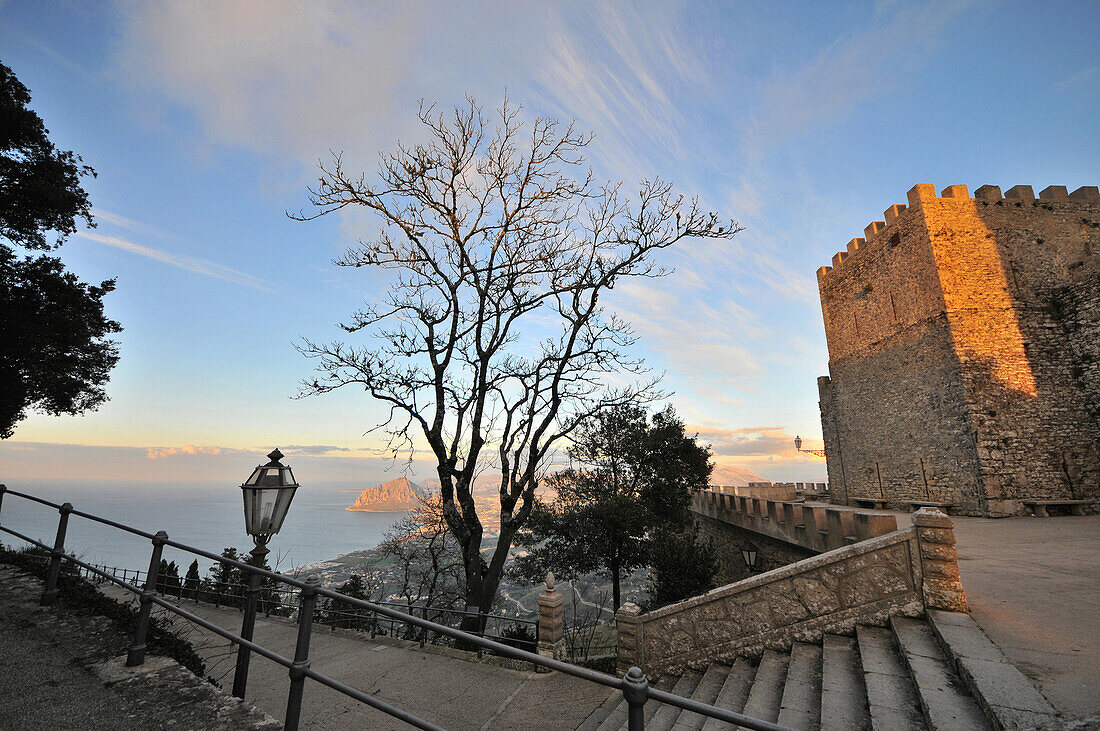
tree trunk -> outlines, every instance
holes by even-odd
[[[613,608],[613,612],[617,612],[620,606],[621,595],[620,584],[621,580],[620,571],[617,567],[612,569]]]

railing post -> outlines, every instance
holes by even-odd
[[[421,648],[425,648],[427,643],[428,629],[424,627],[421,628],[420,643],[419,643]],[[428,618],[428,607],[426,603],[422,608],[422,620],[423,618],[426,622]]]
[[[261,589],[261,575],[257,572],[249,572],[249,585],[242,626],[241,637],[250,642],[253,638],[258,599]],[[232,694],[244,700],[250,660],[250,649],[241,643],[238,647],[238,655],[236,664]],[[259,567],[264,565],[264,560],[269,551],[263,543],[256,546],[251,552],[253,559],[253,565]]]
[[[630,668],[624,677],[623,686],[623,693],[628,705],[628,731],[644,731],[644,705],[648,697],[649,683],[641,669],[635,666]]]
[[[152,539],[153,548],[144,588],[140,596],[140,608],[133,643],[128,652],[126,663],[129,667],[141,665],[144,661],[146,647],[145,642],[153,602],[152,598],[156,593],[156,583],[159,571],[163,547],[168,538],[166,531],[159,531]]]
[[[0,483],[0,511],[2,511],[3,496],[7,489],[5,484]]]
[[[311,574],[305,581],[307,586],[301,590],[299,605],[299,625],[294,660],[289,672],[291,681],[284,725],[284,731],[297,731],[301,712],[305,678],[305,672],[309,667],[308,656],[314,609],[316,601],[316,589],[321,582],[317,574]]]
[[[57,584],[60,571],[61,559],[63,553],[69,515],[73,510],[71,503],[65,502],[59,509],[59,519],[54,546],[52,551],[44,589],[40,599],[40,604],[49,605],[54,603],[58,594]]]

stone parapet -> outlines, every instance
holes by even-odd
[[[812,550],[822,552],[849,545],[855,542],[887,534],[897,530],[896,518],[892,514],[868,512],[859,509],[808,504],[803,502],[782,501],[728,494],[708,490],[696,493],[693,498],[692,509],[695,513]]]
[[[924,601],[927,608],[959,612],[969,611],[959,569],[952,521],[947,515],[933,508],[923,507],[914,514],[912,519],[916,534],[922,568]]]
[[[648,673],[679,672],[688,667],[702,667],[714,661],[729,661],[740,655],[758,655],[767,649],[787,651],[794,642],[819,642],[825,633],[850,632],[858,625],[883,625],[892,615],[920,616],[928,609],[967,611],[965,594],[960,581],[951,519],[939,511],[925,508],[913,515],[913,527],[858,541],[645,614],[632,604],[624,605],[617,615],[620,671],[636,664]],[[844,518],[810,506],[801,510],[806,517],[819,513],[826,522],[844,524]],[[856,522],[860,530],[870,531],[879,516],[871,515]],[[807,517],[808,530],[816,517]]]

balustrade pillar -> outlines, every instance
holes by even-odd
[[[913,514],[912,520],[916,531],[923,581],[922,591],[926,608],[960,612],[969,611],[959,569],[952,521],[947,515],[934,508],[923,507]]]
[[[567,654],[566,642],[564,634],[564,596],[556,590],[554,577],[552,572],[547,574],[545,591],[538,597],[537,602],[539,610],[537,651],[539,655],[558,660],[564,660]]]

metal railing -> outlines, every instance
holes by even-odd
[[[57,584],[63,560],[139,596],[140,607],[133,640],[127,655],[127,667],[144,663],[145,645],[151,610],[154,604],[238,645],[238,674],[234,694],[243,698],[249,657],[252,652],[286,667],[291,681],[283,727],[288,731],[298,731],[305,682],[308,678],[416,727],[443,731],[441,727],[310,668],[309,656],[310,641],[318,597],[325,597],[471,645],[620,691],[628,705],[628,728],[632,731],[644,730],[644,705],[649,699],[757,731],[791,731],[785,727],[652,688],[640,668],[633,667],[621,678],[546,657],[411,615],[384,605],[350,597],[320,586],[320,578],[312,574],[303,581],[171,540],[163,530],[154,534],[75,509],[71,503],[58,504],[11,489],[0,483],[0,511],[6,494],[21,498],[58,510],[58,527],[52,547],[1,524],[0,530],[51,553],[41,604],[52,604],[58,596]],[[297,640],[293,658],[288,658],[252,641],[250,637],[235,634],[169,601],[156,590],[162,553],[165,545],[298,589],[299,614]],[[149,539],[153,547],[143,586],[139,587],[65,552],[64,546],[69,516],[73,515]],[[244,621],[245,634],[251,635],[250,620],[254,621],[256,602],[250,600]],[[249,592],[258,591],[258,582],[251,582]]]
[[[476,635],[516,646],[536,648],[538,640],[538,620],[434,606],[423,602],[399,602],[374,600],[374,604],[398,609],[405,616],[419,614],[421,618],[456,627],[467,617],[477,618],[486,627]],[[421,647],[451,639],[417,627],[401,619],[379,617],[377,613],[343,605],[338,599],[316,607],[314,621],[333,629],[347,629],[369,632],[371,637],[382,636],[418,641]],[[213,605],[217,607],[247,611],[249,584],[244,582],[216,582],[187,580],[174,575],[157,574],[156,591],[163,596]],[[298,593],[292,589],[268,586],[261,587],[256,610],[266,616],[293,617],[299,608]],[[94,563],[88,569],[80,567],[78,573],[100,585],[106,581],[102,575],[106,573],[135,585],[144,584],[149,572]],[[506,634],[512,628],[519,637]],[[480,657],[484,648],[478,647],[477,652]]]

